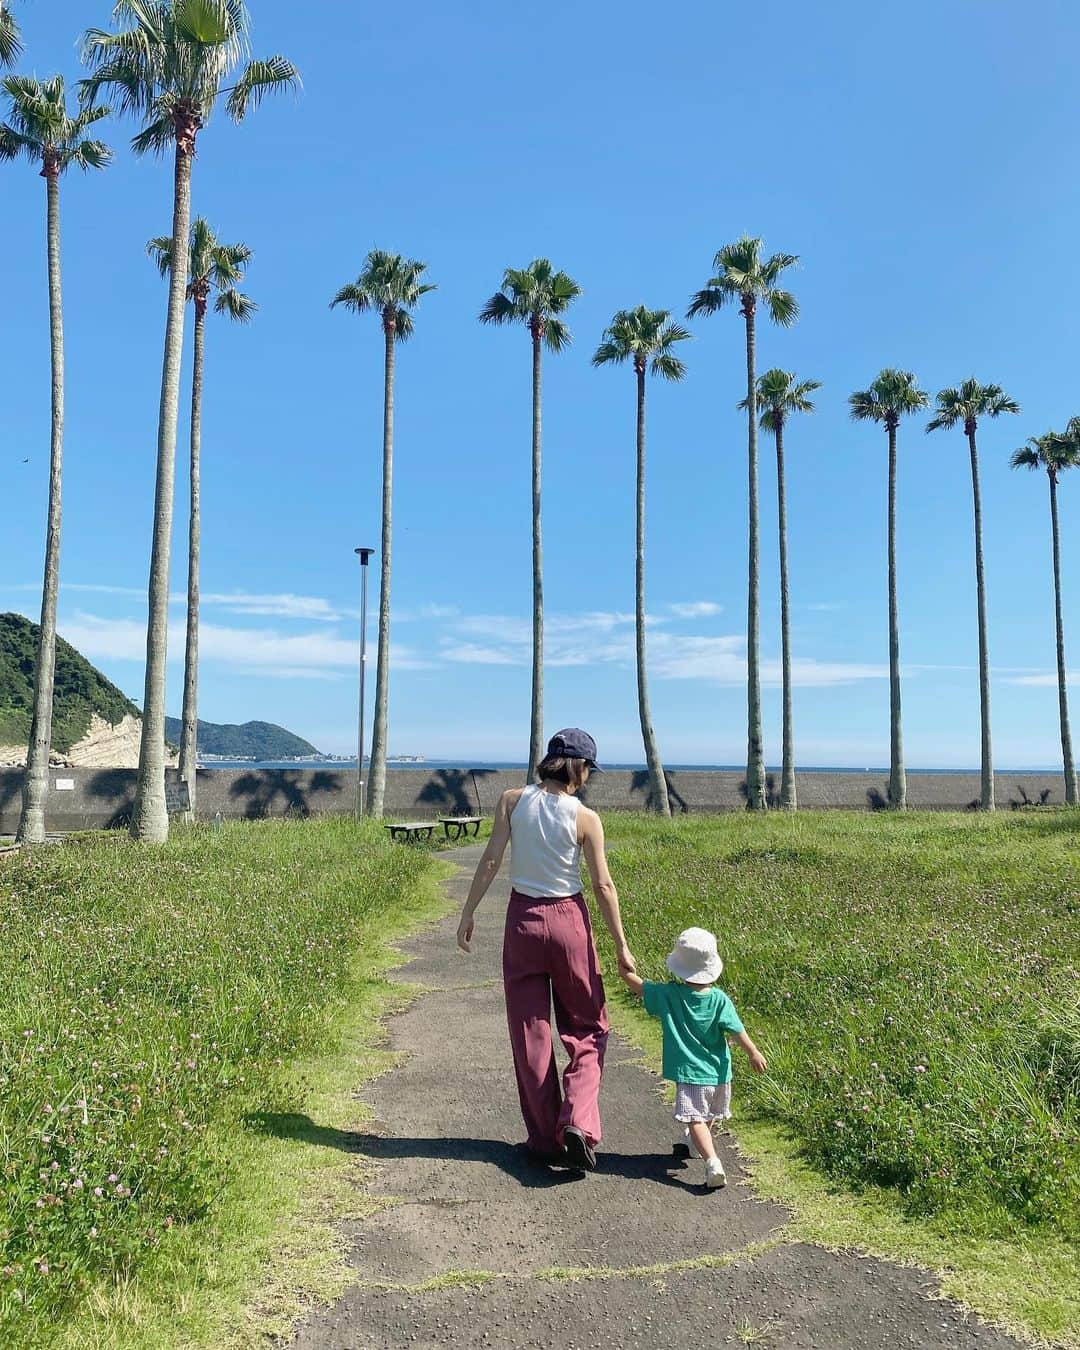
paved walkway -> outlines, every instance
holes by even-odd
[[[413,1347],[656,1348],[754,1344],[773,1350],[1016,1350],[1020,1342],[965,1317],[954,1305],[935,1298],[935,1281],[920,1272],[783,1239],[785,1211],[752,1195],[731,1145],[722,1147],[730,1182],[725,1190],[705,1192],[697,1160],[685,1167],[670,1158],[673,1125],[654,1076],[636,1063],[629,1046],[612,1036],[601,1099],[606,1130],[599,1170],[587,1176],[533,1170],[515,1145],[523,1137],[509,1055],[499,978],[505,879],[499,879],[482,906],[471,958],[454,947],[455,915],[408,944],[414,958],[399,975],[430,990],[389,1024],[391,1043],[404,1061],[365,1092],[377,1115],[367,1132],[340,1136],[339,1143],[378,1164],[371,1192],[395,1201],[351,1231],[357,1282],[335,1305],[312,1316],[290,1343],[297,1350],[359,1350]],[[444,886],[455,901],[462,900],[481,848],[470,846],[445,855],[463,869]],[[466,1277],[477,1271],[493,1276],[480,1283]]]

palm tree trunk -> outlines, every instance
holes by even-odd
[[[781,808],[794,811],[797,807],[793,738],[791,658],[790,605],[788,570],[785,467],[783,441],[783,422],[779,417],[775,426],[779,531],[779,547],[781,602],[783,707],[783,756],[782,777],[779,803]]]
[[[1049,476],[1052,529],[1057,665],[1060,727],[1065,785],[1065,799],[1067,804],[1074,805],[1077,801],[1077,788],[1075,762],[1072,750],[1068,711],[1066,672],[1061,596],[1059,528],[1055,477],[1051,472]]]
[[[544,753],[543,730],[544,623],[541,516],[542,484],[542,429],[541,414],[542,392],[541,363],[541,332],[532,331],[532,493],[533,645],[529,760],[527,770],[527,782],[531,782]]]
[[[190,499],[187,618],[181,739],[179,762],[179,778],[188,785],[189,810],[185,817],[189,822],[195,819],[197,808],[198,648],[199,644],[201,511],[200,457],[201,453],[201,419],[204,363],[205,301],[197,300],[195,309],[190,437]]]
[[[60,543],[64,404],[64,358],[60,247],[59,168],[48,163],[43,169],[47,190],[47,243],[51,354],[51,433],[50,478],[42,601],[35,670],[34,702],[17,839],[24,843],[39,843],[45,840],[45,816],[52,729]]]
[[[380,601],[372,748],[369,761],[368,814],[375,818],[382,818],[385,791],[388,721],[390,617],[393,455],[395,330],[384,322],[385,340],[382,513]]]
[[[968,435],[971,467],[973,497],[978,626],[981,730],[981,787],[980,806],[983,811],[993,811],[995,807],[994,776],[992,754],[987,614],[982,535],[982,518],[978,458],[975,432],[971,430]]]
[[[754,311],[750,305],[744,305],[746,329],[749,489],[748,609],[747,636],[748,693],[747,803],[749,810],[766,810],[767,804],[762,738],[759,652],[759,532],[756,361]]]
[[[658,749],[650,711],[647,684],[645,616],[645,431],[646,371],[639,368],[637,374],[637,417],[636,438],[637,454],[636,509],[636,651],[639,716],[649,776],[649,805],[662,816],[669,817],[671,813],[665,773]]]
[[[900,665],[896,564],[896,479],[897,475],[896,428],[890,425],[888,429],[888,580],[890,703],[890,774],[888,790],[889,805],[896,810],[906,809],[906,781],[902,745]]]
[[[187,287],[190,220],[190,196],[194,135],[182,136],[178,128],[175,158],[170,284],[159,413],[154,518],[148,596],[148,620],[145,683],[139,764],[131,829],[134,839],[151,843],[166,842],[169,825],[165,794],[165,736],[164,731],[170,552],[173,510],[176,437]]]

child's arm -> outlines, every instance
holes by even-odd
[[[620,975],[623,981],[635,996],[641,997],[644,986],[644,982],[638,974],[633,970],[628,970],[620,969]]]
[[[747,1033],[743,1031],[732,1037],[746,1053],[751,1067],[754,1072],[763,1073],[767,1070],[767,1062]]]

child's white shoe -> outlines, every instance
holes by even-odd
[[[705,1184],[708,1189],[716,1189],[726,1186],[726,1174],[719,1158],[710,1158],[705,1161]]]

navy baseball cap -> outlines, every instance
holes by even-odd
[[[584,759],[590,769],[595,772],[604,772],[596,762],[597,748],[596,743],[592,736],[579,728],[569,728],[558,732],[549,740],[546,755],[570,758]]]

